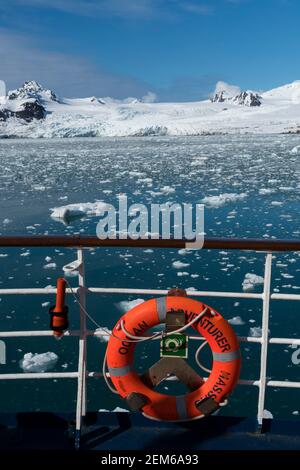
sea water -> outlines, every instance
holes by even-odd
[[[117,205],[117,194],[127,194],[130,203],[162,203],[166,202],[205,203],[205,236],[280,239],[300,238],[299,212],[300,204],[300,136],[279,135],[275,136],[210,136],[206,137],[32,140],[4,140],[0,142],[0,235],[95,235],[99,218],[92,216],[75,219],[68,224],[51,217],[51,209],[71,204],[101,201]],[[103,249],[85,250],[87,286],[167,289],[176,286],[188,289],[261,292],[262,288],[259,277],[263,276],[265,254],[252,252],[233,252],[222,250],[187,251],[183,250]],[[37,287],[55,286],[56,278],[63,275],[62,267],[76,258],[76,250],[59,248],[5,249],[0,250],[0,288]],[[66,336],[60,341],[50,338],[11,338],[6,340],[7,365],[0,365],[0,373],[32,371],[45,370],[68,372],[78,370],[78,339]],[[60,380],[1,381],[1,411],[51,410],[56,411],[74,411],[76,396],[76,379]],[[49,328],[48,307],[54,303],[54,296],[0,296],[0,327],[2,331],[17,330],[40,330]],[[221,312],[231,322],[239,336],[260,336],[262,302],[258,300],[206,298],[205,301]],[[111,329],[121,314],[137,302],[150,297],[127,295],[88,295],[87,309],[100,325]],[[285,293],[300,294],[300,255],[293,252],[273,255],[272,291]],[[299,381],[300,358],[295,347],[270,344],[267,376],[275,380]],[[300,338],[299,306],[297,302],[271,301],[270,336]],[[300,409],[297,389],[268,388],[265,407],[275,416],[297,418]],[[88,408],[92,410],[103,409],[127,408],[126,403],[106,389],[103,379],[88,379]],[[257,411],[257,387],[238,386],[223,413],[254,416]],[[241,379],[259,379],[260,344],[242,343],[243,364]],[[140,373],[159,358],[159,344],[151,342],[138,345],[136,367]],[[100,372],[106,343],[96,338],[88,338],[88,370]],[[71,329],[78,329],[78,307],[72,297],[68,295]],[[165,381],[159,388],[164,393],[178,393],[179,386]],[[197,369],[193,356],[196,346],[190,342],[190,362]],[[209,367],[212,357],[208,351],[203,353],[203,362]],[[76,286],[79,279],[75,276],[68,279],[71,284]],[[88,321],[88,328],[95,326]]]

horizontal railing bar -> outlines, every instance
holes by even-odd
[[[271,295],[271,299],[274,300],[291,300],[300,301],[300,295],[296,294],[286,294],[272,293]]]
[[[53,330],[43,330],[27,331],[22,331],[0,331],[0,338],[4,338],[31,337],[49,337],[53,336]],[[288,338],[275,338],[269,338],[268,342],[271,344],[294,345],[300,345],[300,339]],[[239,336],[238,338],[240,342],[251,343],[261,343],[262,340],[261,337],[253,337]],[[109,338],[109,334],[103,331],[87,330],[85,335],[89,336]],[[76,337],[80,336],[80,330],[69,330],[64,333],[64,336],[69,336]],[[194,335],[190,335],[189,338],[191,340],[206,341],[204,337]],[[107,327],[103,327],[104,329]]]
[[[18,373],[0,374],[0,380],[21,380],[44,379],[63,379],[78,378],[78,372],[42,372],[40,373]],[[268,380],[266,386],[273,387],[296,388],[300,388],[300,382],[282,381],[274,381]],[[259,386],[260,384],[259,380],[239,380],[237,384],[244,386]],[[86,377],[93,378],[102,378],[103,374],[99,372],[88,372]],[[176,378],[170,377],[165,380],[176,380]],[[109,373],[107,373],[107,377],[111,377]],[[206,376],[203,380],[207,380]]]
[[[260,385],[260,381],[258,380],[245,380],[241,379],[238,381],[238,385],[247,386],[255,386],[259,387]]]
[[[143,289],[121,288],[103,288],[91,287],[86,289],[86,293],[97,294],[105,293],[116,294],[132,294],[155,295],[167,295],[168,291],[167,289]],[[262,299],[263,295],[262,293],[223,292],[212,291],[188,291],[188,295],[191,297],[213,297],[236,298],[258,299]],[[0,289],[0,295],[48,295],[48,294],[52,295],[56,294],[56,288],[13,288],[9,289]],[[294,294],[285,294],[271,293],[271,300],[295,300],[300,301],[300,295]],[[80,287],[72,287],[73,292],[77,293]],[[66,291],[69,295],[72,293],[71,289],[67,288]]]
[[[90,293],[96,293],[125,294],[132,294],[155,295],[167,295],[169,290],[163,289],[160,290],[156,289],[139,289],[117,288],[103,288],[91,287],[86,290]],[[226,292],[204,291],[196,291],[188,290],[187,292],[189,297],[205,297],[203,296],[210,297],[243,298],[262,299],[263,294],[259,293],[256,294],[252,293]]]
[[[132,294],[155,295],[167,295],[168,291],[167,289],[143,289],[121,288],[105,288],[91,287],[86,289],[86,293],[99,294],[103,293],[118,294]],[[250,293],[215,291],[188,291],[188,295],[191,297],[213,297],[236,298],[258,299],[262,299],[263,295],[262,293]],[[9,289],[0,289],[0,295],[45,295],[49,294],[53,295],[56,294],[56,288],[13,288]],[[271,293],[271,300],[296,300],[300,301],[300,295],[294,294],[285,294]],[[72,287],[73,292],[77,293],[79,291],[79,287]],[[71,289],[67,288],[66,291],[69,295],[72,293]]]
[[[52,236],[39,235],[35,236],[0,236],[0,247],[96,247],[113,247],[136,248],[185,248],[187,243],[190,244],[193,240],[181,239],[178,240],[174,239],[169,240],[161,239],[157,240],[153,239],[140,239],[136,240],[128,239],[110,239],[102,240],[93,236]],[[300,239],[281,240],[271,239],[253,239],[223,238],[205,238],[203,248],[208,249],[252,250],[259,251],[300,251]]]
[[[41,372],[39,373],[16,373],[0,374],[0,380],[12,380],[33,379],[57,379],[78,378],[78,372]]]
[[[300,345],[300,339],[293,338],[295,339],[289,338],[269,338],[269,341],[267,341],[271,344],[294,345]]]
[[[8,380],[31,379],[57,379],[78,378],[78,372],[42,372],[40,373],[18,373],[0,374],[0,380]],[[239,380],[238,383],[240,385],[250,385],[259,386],[259,380]],[[92,378],[103,378],[103,373],[94,371],[92,372],[87,372],[87,377]],[[178,380],[177,377],[168,377],[165,381],[174,381]],[[105,376],[110,377],[109,372]],[[208,379],[208,377],[204,377],[204,381]]]
[[[159,295],[167,295],[168,290],[164,289],[161,290],[157,289],[141,289],[119,288],[100,288],[92,287],[86,289],[86,293],[98,294],[105,293],[116,294]],[[262,294],[230,292],[198,291],[188,291],[188,295],[191,297],[213,297],[236,298],[258,299],[262,299]],[[15,289],[0,289],[0,295],[33,295],[56,294],[56,288],[17,288]],[[72,288],[73,292],[77,292],[79,291],[79,287]],[[65,289],[68,294],[72,293],[71,289]]]
[[[300,388],[300,382],[282,381],[278,381],[271,380],[267,381],[267,386],[271,387],[275,387],[292,388]]]
[[[9,289],[0,289],[0,295],[49,295],[47,294],[55,295],[57,291],[56,288],[13,288]],[[71,291],[78,293],[79,287],[72,287],[72,291],[68,288],[66,289],[66,293],[70,294],[73,292]]]
[[[34,331],[8,331],[4,332],[0,331],[0,338],[9,338],[9,337],[13,338],[22,337],[49,337],[53,336],[53,331],[51,330],[36,330]],[[79,331],[73,330],[75,331],[66,331],[63,336],[76,336],[74,337],[80,336],[80,331],[78,330]]]

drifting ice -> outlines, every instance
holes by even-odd
[[[97,201],[93,203],[82,203],[72,204],[64,206],[53,208],[50,210],[52,211],[51,216],[52,218],[65,220],[79,217],[90,216],[94,216],[101,215],[107,208],[107,204],[101,201]]]
[[[106,327],[100,327],[95,330],[95,333],[99,333],[106,334],[106,336],[96,335],[97,339],[98,339],[102,342],[108,342],[111,334],[111,330]]]
[[[247,273],[243,282],[242,285],[244,291],[250,291],[254,289],[255,287],[256,286],[264,283],[264,278],[255,274],[249,273]]]
[[[190,266],[190,264],[188,263],[184,263],[180,261],[175,261],[172,263],[172,267],[176,269],[179,269]]]
[[[24,372],[36,373],[34,372],[45,372],[50,370],[54,368],[58,360],[58,356],[53,352],[40,353],[42,354],[34,353],[26,353],[23,358],[20,362],[20,366]]]
[[[139,298],[131,301],[122,301],[117,304],[117,306],[119,309],[120,310],[126,312],[131,309],[144,302],[146,300]]]
[[[116,413],[117,412],[129,412],[129,410],[125,409],[122,408],[117,406],[115,409],[110,411],[111,410],[104,409],[100,409],[97,411],[102,412],[108,412],[106,413],[112,412]]]
[[[241,317],[240,316],[236,316],[228,320],[228,324],[229,323],[232,325],[236,325],[236,326],[240,325],[244,325],[245,323]]]
[[[249,336],[252,337],[257,337],[257,338],[262,336],[262,328],[260,327],[251,327],[249,332]]]
[[[245,193],[238,194],[234,193],[226,193],[216,196],[209,196],[205,197],[201,200],[201,204],[202,203],[209,207],[216,208],[220,207],[228,203],[234,202],[240,200],[241,200],[247,197],[247,194]]]

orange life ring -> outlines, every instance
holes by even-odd
[[[239,378],[241,363],[241,359],[238,339],[231,326],[220,314],[210,307],[198,301],[185,297],[168,296],[147,301],[135,307],[123,315],[115,325],[107,347],[107,364],[111,379],[120,396],[126,398],[133,392],[141,394],[147,397],[147,402],[141,409],[142,413],[149,418],[166,421],[181,421],[201,418],[206,414],[199,409],[199,403],[208,398],[213,399],[217,405],[222,403],[233,389]],[[130,341],[121,327],[121,319],[129,335],[142,336],[147,330],[165,321],[167,312],[171,310],[184,310],[186,324],[190,322],[197,316],[203,312],[206,307],[208,311],[191,326],[206,339],[212,351],[213,357],[213,367],[210,376],[198,389],[181,396],[172,396],[159,393],[145,385],[133,367],[135,343]]]

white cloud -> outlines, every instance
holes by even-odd
[[[129,18],[168,18],[178,16],[183,10],[195,14],[206,15],[212,13],[214,7],[210,2],[204,3],[195,1],[177,0],[11,0],[4,5],[0,5],[0,9],[5,10],[13,5],[28,6],[43,8],[53,9],[73,14],[97,17],[105,15]]]
[[[145,103],[152,103],[156,101],[157,100],[157,96],[154,92],[148,91],[147,94],[142,97],[142,101]]]
[[[117,98],[124,98],[128,96],[143,96],[149,91],[149,84],[143,82],[126,75],[118,75],[96,66],[87,60],[80,56],[42,50],[37,47],[34,41],[25,35],[12,33],[0,28],[0,76],[9,89],[16,88],[26,80],[37,80],[43,85],[52,89],[62,96],[75,97],[92,95],[99,96],[113,96]]]
[[[215,88],[215,92],[213,93],[217,93],[223,91],[225,92],[227,96],[231,97],[235,96],[241,92],[241,91],[240,87],[235,85],[231,85],[223,81],[218,81]]]
[[[208,15],[212,14],[215,10],[215,6],[211,4],[198,3],[192,2],[194,3],[188,2],[182,2],[181,5],[182,9],[187,10],[185,11],[201,15]]]

